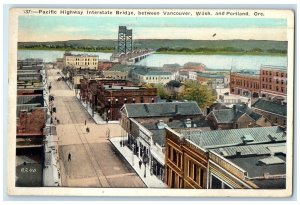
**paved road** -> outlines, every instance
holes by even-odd
[[[106,131],[110,130],[110,137],[121,136],[121,127],[117,124],[113,124],[97,125],[78,101],[75,96],[75,93],[69,89],[65,82],[55,80],[59,77],[57,69],[48,69],[48,80],[51,84],[52,88],[50,94],[55,96],[54,104],[57,110],[54,116],[60,121],[57,125],[57,133],[59,142],[59,151],[61,172],[62,186],[69,187],[146,187],[142,181],[130,166],[123,158],[116,154],[111,144],[107,139]],[[71,161],[68,161],[68,154],[71,153]],[[90,132],[85,131],[88,126]]]

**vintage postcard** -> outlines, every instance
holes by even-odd
[[[292,193],[293,175],[292,171],[293,137],[294,12],[290,10],[170,9],[118,9],[14,8],[10,10],[9,51],[9,121],[7,179],[7,192],[11,195],[101,196],[198,196],[289,197]]]

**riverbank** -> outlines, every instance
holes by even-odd
[[[240,52],[220,51],[214,51],[208,52],[210,51],[199,52],[193,51],[189,52],[183,51],[156,51],[155,54],[160,54],[179,55],[227,55],[240,56],[244,55],[257,56],[287,56],[287,54],[283,53],[279,53],[261,52],[254,52],[248,51]],[[90,52],[97,52],[108,53],[112,53],[115,51],[113,50],[104,50],[84,49],[77,49],[53,48],[38,47],[34,48],[18,48],[18,50],[35,50],[54,51],[71,51]]]
[[[155,52],[155,54],[161,54],[178,55],[225,55],[240,56],[244,55],[255,56],[287,56],[287,54],[281,53],[277,53],[259,52],[231,52],[227,51],[223,52],[222,51],[208,52],[189,52],[171,51],[157,51],[159,52]]]

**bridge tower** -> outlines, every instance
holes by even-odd
[[[126,26],[119,26],[118,39],[118,53],[126,53],[126,36],[127,30]]]
[[[128,29],[127,31],[126,29],[126,53],[131,52],[132,52],[133,48],[132,47],[132,29]]]

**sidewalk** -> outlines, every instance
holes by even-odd
[[[52,187],[59,186],[61,185],[60,176],[60,170],[58,160],[58,155],[57,136],[51,135],[47,135],[45,141],[45,159],[43,173],[43,186],[48,187]]]
[[[80,100],[80,95],[79,97],[80,92],[78,92],[78,95],[77,93],[76,97],[81,104],[84,108],[89,114],[92,117],[96,124],[107,124],[105,120],[103,120],[101,116],[96,112],[94,112],[94,116],[93,116],[91,107],[90,107],[84,102]],[[120,122],[118,121],[108,121],[108,124],[117,124]]]
[[[126,160],[131,166],[139,176],[149,189],[150,188],[167,188],[167,186],[164,182],[159,179],[154,175],[151,175],[149,167],[149,165],[147,165],[146,170],[146,177],[144,177],[145,166],[143,164],[141,168],[139,168],[139,163],[137,163],[141,160],[135,155],[134,156],[132,152],[127,146],[121,147],[120,142],[122,138],[123,137],[112,137],[114,138],[110,138],[109,140],[112,144],[118,151]]]
[[[58,147],[57,143],[58,141],[56,133],[56,130],[54,133],[55,126],[51,124],[50,104],[49,99],[50,91],[49,93],[47,82],[46,84],[45,82],[45,87],[44,98],[47,108],[47,119],[46,119],[44,131],[46,134],[44,142],[45,143],[44,148],[44,157],[45,159],[43,169],[43,186],[48,187],[53,187],[60,186],[61,182],[60,181],[60,170],[58,160],[59,156],[58,155]],[[45,72],[43,76],[45,81],[46,82],[46,74]]]

